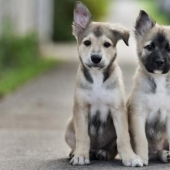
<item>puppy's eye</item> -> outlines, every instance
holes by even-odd
[[[165,48],[166,51],[169,52],[170,52],[170,47],[168,43]]]
[[[103,46],[107,48],[111,46],[112,45],[108,42],[106,42],[102,45],[105,45]]]
[[[83,42],[85,46],[90,46],[91,45],[91,41],[87,40]]]
[[[149,51],[153,51],[155,49],[155,45],[154,44],[150,44],[150,45],[145,46],[145,50],[146,49]]]

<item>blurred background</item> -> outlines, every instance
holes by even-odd
[[[72,29],[73,11],[76,0],[0,0],[0,149],[0,169],[32,169],[70,169],[71,167],[67,159],[69,151],[69,149],[64,140],[64,135],[67,119],[72,115],[73,97],[76,73],[78,66],[78,57],[76,43],[75,39],[72,35]],[[132,80],[137,64],[137,59],[135,41],[133,34],[134,24],[140,9],[145,10],[158,24],[170,25],[170,0],[81,0],[89,9],[93,17],[93,21],[120,23],[131,30],[130,44],[128,48],[121,40],[117,46],[118,55],[117,59],[123,73],[127,97],[132,85]],[[90,166],[86,169],[94,168],[103,169],[106,165],[100,162],[100,167]],[[107,169],[112,168],[112,163],[107,163]],[[154,164],[151,166],[159,166]]]

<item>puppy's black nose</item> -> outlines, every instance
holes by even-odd
[[[156,67],[162,67],[164,65],[165,61],[162,59],[156,59],[154,64],[155,64]]]
[[[91,59],[94,64],[99,64],[102,58],[100,55],[93,55],[92,54]]]

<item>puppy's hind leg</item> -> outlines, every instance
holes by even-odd
[[[149,156],[149,160],[159,160],[165,163],[170,163],[170,151],[168,151],[169,149],[169,144],[167,138],[164,142],[163,147],[163,149],[158,151],[155,153],[150,153]]]
[[[157,155],[158,159],[165,163],[170,163],[170,150],[169,152],[170,148],[170,144],[169,146],[170,138],[170,116],[168,116],[167,127],[168,138],[164,141],[164,146],[163,147],[164,149],[157,152]]]
[[[71,151],[69,155],[70,158],[72,158],[74,154],[75,146],[76,143],[75,138],[75,132],[73,123],[73,119],[71,119],[73,118],[69,119],[69,121],[67,125],[65,136],[65,140],[67,144],[68,144],[71,149]]]
[[[117,150],[116,141],[117,140],[113,141],[108,145],[102,149],[101,149],[97,152],[96,153],[96,158],[99,160],[104,160],[108,161],[109,160],[114,159],[117,154]]]
[[[162,150],[158,151],[157,155],[158,159],[165,163],[170,163],[170,151],[166,150]]]
[[[96,152],[96,159],[104,161],[107,161],[111,159],[111,153],[109,151],[102,149],[100,149],[100,150]]]

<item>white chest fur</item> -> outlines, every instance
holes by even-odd
[[[164,121],[166,119],[167,115],[170,110],[170,96],[168,94],[166,82],[166,77],[162,76],[157,76],[159,77],[154,77],[155,84],[156,86],[155,93],[144,94],[142,97],[143,109],[146,110],[147,108],[146,114],[147,118],[152,121],[157,115],[157,113],[161,112],[160,119],[160,120]]]
[[[141,83],[141,92],[139,89],[135,102],[137,102],[137,107],[135,108],[139,108],[139,113],[143,116],[146,121],[146,135],[149,142],[149,149],[152,153],[163,148],[164,139],[166,138],[167,132],[166,133],[167,126],[166,128],[167,121],[167,117],[170,112],[170,97],[168,93],[167,82],[166,78],[163,74],[158,76],[156,75],[153,80],[153,82],[146,81],[145,83]],[[151,89],[150,86],[152,86],[152,88],[156,88],[153,91],[153,89],[149,91],[148,89]]]
[[[91,104],[108,104],[112,102],[113,98],[113,90],[110,90],[106,89],[105,83],[103,83],[103,75],[100,73],[93,73],[92,76],[93,80],[92,89],[87,92],[86,97],[87,101]]]
[[[93,82],[91,86],[92,88],[89,90],[84,91],[84,92],[83,96],[87,103],[89,103],[90,107],[90,112],[91,116],[93,116],[98,112],[100,112],[100,117],[101,121],[106,121],[108,113],[109,113],[110,107],[117,107],[115,106],[119,105],[120,99],[120,93],[119,89],[115,88],[111,89],[107,89],[107,82],[103,82],[103,73],[99,72],[95,72],[91,73],[91,74],[93,81]]]

